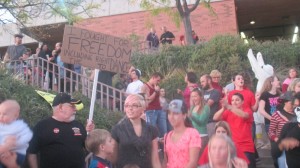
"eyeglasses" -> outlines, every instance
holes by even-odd
[[[131,108],[136,109],[142,106],[140,105],[135,104],[129,105],[127,104],[123,106],[126,108]]]

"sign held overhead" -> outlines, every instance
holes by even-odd
[[[120,73],[127,73],[130,66],[130,61],[132,49],[130,40],[120,38],[105,34],[84,29],[67,25],[66,25],[64,30],[64,34],[61,52],[61,57],[63,62],[74,64],[79,64],[91,68],[108,71]]]

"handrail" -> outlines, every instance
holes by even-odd
[[[85,73],[81,74],[67,68],[61,67],[55,63],[49,62],[48,60],[38,57],[40,58],[36,58],[28,59],[25,61],[16,60],[8,62],[3,65],[9,73],[16,75],[18,79],[22,80],[25,83],[39,88],[43,90],[49,91],[50,89],[57,92],[67,92],[71,94],[75,91],[78,91],[89,98],[91,98],[93,81]],[[125,93],[122,91],[113,87],[97,81],[97,98],[96,102],[100,105],[101,108],[105,108],[111,110],[116,110],[123,111],[123,106],[125,98]],[[85,68],[81,68],[81,70],[85,70]]]

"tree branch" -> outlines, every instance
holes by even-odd
[[[181,17],[184,17],[184,11],[182,7],[181,0],[176,0],[176,6]]]
[[[190,13],[195,10],[198,6],[200,2],[200,0],[196,0],[195,4],[189,9],[189,11]]]

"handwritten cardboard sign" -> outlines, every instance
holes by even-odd
[[[123,73],[127,73],[130,67],[131,49],[131,44],[129,40],[120,38],[105,34],[75,27],[66,25],[64,30],[64,34],[61,52],[61,57],[62,61],[67,63],[74,64],[79,64],[87,67],[92,68],[114,72]]]

